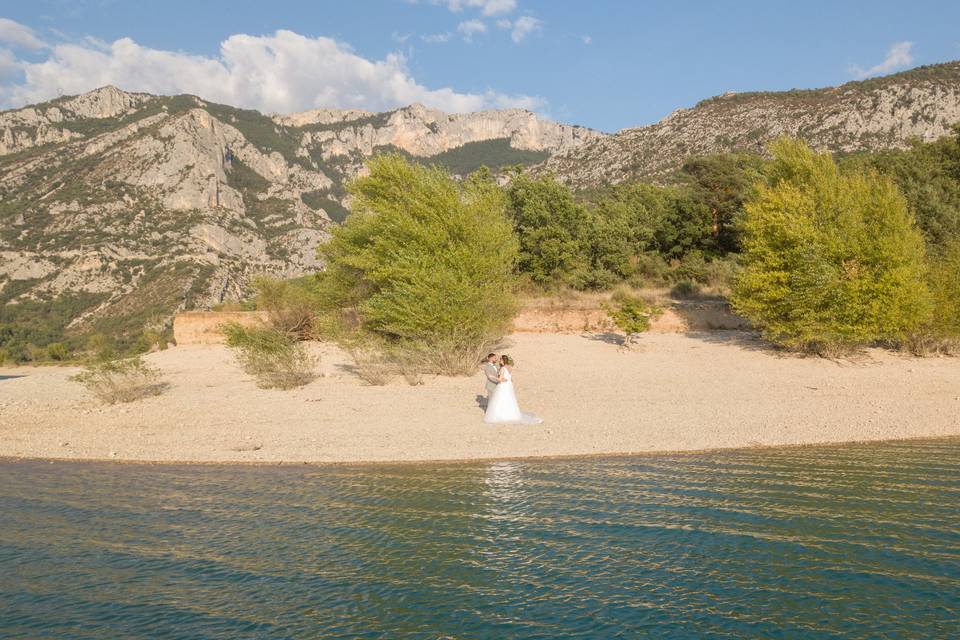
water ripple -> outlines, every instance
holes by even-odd
[[[960,440],[946,440],[654,457],[451,465],[309,468],[196,467],[0,462],[0,638],[128,638],[758,638],[953,638],[960,623]]]

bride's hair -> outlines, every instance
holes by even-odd
[[[506,365],[513,366],[514,362],[512,358],[508,355],[505,354],[501,356],[501,360],[502,364]]]

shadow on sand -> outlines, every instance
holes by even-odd
[[[0,375],[0,381],[26,377],[25,375]]]
[[[606,332],[602,333],[582,333],[581,337],[591,340],[601,342],[619,347],[624,345],[625,337],[619,334],[611,332]]]

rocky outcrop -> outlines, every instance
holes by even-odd
[[[765,153],[770,141],[784,135],[799,137],[818,149],[833,152],[867,151],[906,147],[911,139],[934,140],[948,133],[951,125],[960,121],[960,61],[911,70],[907,72],[827,89],[763,93],[727,94],[704,101],[692,108],[678,110],[651,126],[623,130],[613,135],[592,140],[585,144],[551,157],[542,168],[579,188],[591,187],[633,179],[661,178],[675,170],[690,156],[741,150]]]
[[[169,97],[127,93],[111,86],[81,95],[0,113],[0,293],[14,290],[3,301],[51,300],[64,295],[80,296],[91,305],[73,320],[74,327],[112,316],[170,314],[179,309],[199,307],[242,296],[251,277],[262,272],[292,278],[321,268],[315,249],[329,234],[330,210],[343,215],[346,203],[343,183],[361,170],[364,157],[389,148],[426,158],[476,142],[500,139],[514,148],[550,153],[573,147],[600,134],[542,120],[530,112],[515,110],[449,115],[417,105],[383,114],[354,110],[320,109],[287,116],[270,116],[209,103],[192,96]]]
[[[601,133],[585,128],[561,124],[542,119],[532,112],[514,109],[457,114],[448,114],[416,104],[387,114],[379,114],[380,122],[374,122],[372,114],[357,115],[364,112],[351,112],[340,121],[331,112],[317,112],[315,121],[304,117],[282,119],[281,122],[297,122],[306,129],[301,145],[306,148],[320,144],[325,159],[337,156],[370,155],[380,148],[393,147],[416,157],[434,156],[471,143],[506,139],[514,149],[555,152],[569,151],[586,142],[603,137]]]

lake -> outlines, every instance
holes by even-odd
[[[0,460],[0,638],[866,638],[953,638],[960,628],[960,439],[638,457],[461,464],[311,467],[165,466]]]

